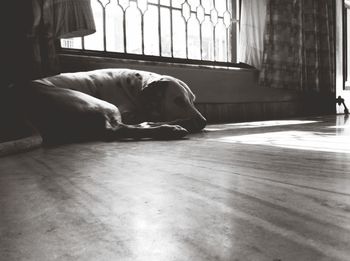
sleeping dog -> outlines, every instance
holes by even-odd
[[[22,101],[29,119],[38,130],[46,143],[57,143],[98,139],[110,140],[127,139],[141,139],[145,138],[160,139],[174,139],[181,138],[189,132],[198,132],[206,126],[206,120],[194,106],[195,96],[185,83],[173,77],[161,75],[149,72],[126,69],[103,69],[87,72],[65,73],[33,81],[23,90],[25,94]]]

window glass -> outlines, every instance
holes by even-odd
[[[110,0],[108,4],[100,0],[90,0],[96,25],[96,33],[82,38],[62,39],[61,44],[62,48],[89,50],[168,57],[209,61],[234,62],[235,52],[232,43],[236,41],[236,37],[233,33],[237,27],[236,11],[236,0]]]

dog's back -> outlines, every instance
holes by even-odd
[[[123,113],[137,110],[140,103],[139,98],[141,90],[154,81],[159,81],[162,77],[161,75],[149,72],[127,69],[116,69],[101,69],[92,71],[84,72],[65,73],[33,81],[32,85],[44,85],[48,87],[54,87],[74,90],[79,91],[105,101],[113,104],[118,107],[119,111]]]

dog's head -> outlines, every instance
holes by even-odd
[[[168,76],[162,76],[159,80],[153,81],[145,86],[142,90],[141,95],[144,104],[148,115],[152,121],[172,122],[175,121],[190,132],[197,132],[203,129],[206,125],[206,120],[198,110],[194,107],[195,96],[188,86],[183,82],[175,78]]]

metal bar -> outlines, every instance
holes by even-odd
[[[150,5],[158,7],[170,9],[180,11],[182,11],[182,8],[175,7],[171,6],[173,5],[169,6],[161,4],[149,3],[147,4]],[[196,11],[192,11],[191,9],[190,13],[196,14]],[[205,14],[206,16],[210,16],[210,14],[206,13]],[[219,16],[218,14],[218,18],[223,18],[223,16]]]
[[[188,60],[189,55],[188,57],[188,24],[186,21],[185,28],[186,42],[186,57]]]
[[[229,42],[229,28],[231,27],[227,27],[226,30],[226,53],[227,51],[226,56],[226,61],[229,62],[229,50],[228,46]],[[229,10],[228,1],[229,0],[226,0],[226,11]],[[225,21],[223,18],[223,22],[225,26]]]
[[[198,23],[199,22],[200,28],[199,27],[200,33],[200,59],[203,60],[203,45],[202,30],[202,25],[203,21],[204,21],[203,19],[202,23],[199,20],[197,16]],[[202,6],[202,0],[200,0],[200,6]]]
[[[105,7],[101,1],[99,0],[96,1],[100,4],[100,5],[102,9],[102,18],[103,40],[103,50],[106,51],[106,18]],[[108,1],[107,5],[109,3]]]
[[[165,5],[158,3],[159,4],[152,3],[148,3],[148,5],[151,5],[157,7],[166,8],[170,8],[170,7],[170,6]],[[183,9],[176,7],[171,7],[173,9],[173,10],[177,10],[181,11]]]
[[[104,6],[103,8],[103,41],[104,51],[108,50],[106,48],[106,11]]]
[[[216,35],[215,31],[216,29],[215,27],[217,26],[213,26],[213,50],[214,54],[213,52],[214,57],[214,61],[216,61]]]
[[[125,8],[122,8],[123,12],[123,40],[124,48],[124,52],[127,53],[127,44],[126,29],[126,10],[123,9]]]
[[[142,45],[142,54],[145,54],[145,50],[144,37],[144,15],[140,9],[139,10],[141,14],[141,29]]]
[[[173,0],[170,0],[170,11],[169,9],[170,13],[170,31],[171,43],[170,41],[171,47],[171,57],[174,57],[174,51],[173,44],[174,46],[173,39],[173,9],[174,11],[172,3]]]
[[[228,43],[229,39],[229,28],[227,28],[226,31],[226,53],[227,51],[226,57],[226,61],[229,62],[229,50],[228,45],[229,41]]]
[[[239,39],[241,24],[241,0],[236,0],[236,4],[235,6],[236,10],[235,15],[235,20],[234,20],[236,24],[235,33],[235,43],[234,47],[235,53],[235,57],[232,57],[232,61],[238,61],[238,52],[240,47],[239,46]]]
[[[186,57],[188,60],[188,21],[184,16],[183,10],[181,8],[181,15],[183,19],[185,22],[185,49]],[[189,5],[190,10],[190,15],[188,19],[191,17],[191,7],[188,3],[188,1],[186,0],[182,5],[182,7],[185,3]]]
[[[159,43],[159,55],[162,56],[162,41],[161,26],[161,7],[160,0],[158,0],[158,27]]]

